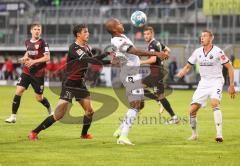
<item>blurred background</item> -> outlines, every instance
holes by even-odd
[[[199,80],[198,65],[181,80],[176,79],[175,75],[184,65],[194,49],[199,47],[199,37],[202,30],[207,29],[212,30],[215,36],[214,43],[223,49],[232,62],[235,69],[235,80],[236,88],[240,86],[240,0],[0,0],[0,85],[15,85],[16,81],[21,73],[21,65],[17,61],[18,58],[22,57],[25,51],[24,42],[26,39],[31,37],[30,30],[31,23],[39,21],[42,25],[42,37],[49,45],[51,53],[51,60],[47,66],[46,85],[47,83],[61,80],[62,74],[59,68],[65,64],[68,47],[74,40],[72,33],[73,26],[79,23],[84,23],[88,24],[90,33],[90,44],[93,48],[95,55],[99,55],[110,42],[111,37],[104,28],[104,23],[108,18],[115,17],[121,20],[124,25],[127,36],[134,42],[137,47],[146,48],[146,44],[143,39],[142,28],[133,27],[130,21],[130,16],[134,11],[139,10],[145,12],[148,18],[148,25],[155,27],[155,35],[156,39],[167,45],[172,50],[170,59],[164,63],[169,72],[166,80],[171,86],[181,88],[194,88]],[[111,81],[116,77],[118,72],[108,67],[104,67],[95,65],[91,65],[88,75],[91,86],[111,86]],[[226,85],[228,85],[227,71],[224,68],[223,73],[226,80]]]

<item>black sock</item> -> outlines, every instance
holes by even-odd
[[[158,101],[158,97],[155,95],[150,91],[146,89],[144,89],[144,96],[145,96],[151,99]]]
[[[21,96],[15,95],[13,100],[12,107],[12,114],[16,114],[18,110],[20,104]]]
[[[50,108],[50,104],[47,99],[47,98],[44,97],[42,101],[40,101],[48,110]]]
[[[164,98],[160,100],[161,103],[165,109],[171,116],[171,117],[175,115],[175,114],[172,109],[170,104],[166,98]]]
[[[83,126],[81,135],[83,136],[87,134],[88,130],[90,127],[92,120],[92,115],[94,114],[92,114],[88,116],[84,115],[83,120]]]
[[[56,122],[52,114],[51,116],[47,117],[38,127],[33,130],[33,132],[38,133],[42,130],[44,130],[49,127],[54,123]]]

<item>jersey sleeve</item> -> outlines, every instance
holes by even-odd
[[[158,41],[155,42],[151,45],[150,46],[149,51],[155,51],[159,52],[164,50],[166,47],[165,45]]]
[[[166,47],[167,46],[162,43],[159,43],[161,44],[162,51],[165,50]]]
[[[190,57],[189,56],[188,63],[192,65],[196,64],[197,60],[197,55],[195,50]]]
[[[131,41],[124,38],[123,38],[117,37],[119,38],[115,38],[113,39],[111,44],[115,47],[116,47],[116,49],[120,52],[124,53],[128,51],[128,49],[134,46],[132,42]]]
[[[49,50],[49,46],[48,43],[43,40],[42,39],[42,44],[43,52],[46,53],[47,52],[48,54]]]
[[[223,65],[229,62],[229,59],[222,50],[220,50],[218,55],[220,60],[220,63]]]

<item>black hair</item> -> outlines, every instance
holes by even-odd
[[[76,38],[77,37],[77,33],[79,33],[83,30],[81,29],[88,28],[86,24],[79,24],[75,26],[74,26],[73,30],[73,34]]]

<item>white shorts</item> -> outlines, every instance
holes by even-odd
[[[201,107],[205,107],[206,106],[208,97],[210,97],[212,99],[216,99],[220,101],[221,101],[222,95],[222,90],[224,83],[224,79],[222,78],[213,78],[215,79],[211,79],[205,80],[207,79],[201,79],[195,92],[192,98],[192,103],[190,104],[197,103],[201,105]]]
[[[129,103],[133,101],[142,101],[144,98],[144,92],[142,82],[142,77],[140,73],[139,75],[139,67],[134,67],[125,66],[125,67],[121,69],[121,71],[120,78],[123,84],[126,89],[126,94]]]

